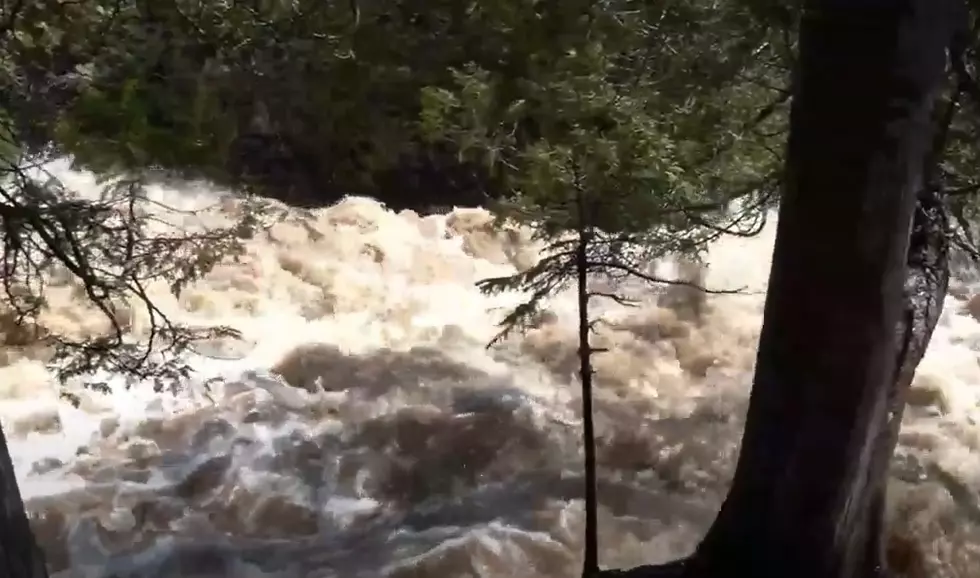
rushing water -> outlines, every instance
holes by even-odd
[[[108,376],[110,395],[70,386],[82,401],[77,408],[60,399],[52,376],[41,362],[6,353],[0,371],[0,413],[37,536],[58,576],[115,578],[470,577],[567,577],[579,572],[582,521],[579,387],[576,380],[574,297],[561,294],[536,329],[485,349],[504,313],[521,299],[519,295],[482,296],[473,282],[532,263],[536,248],[524,238],[492,234],[484,211],[459,209],[444,217],[394,213],[367,199],[350,199],[314,213],[297,211],[249,244],[246,259],[222,265],[177,298],[160,286],[153,296],[177,320],[229,325],[243,332],[243,340],[213,343],[192,361],[198,373],[177,394],[155,393],[149,384],[126,388],[119,376]],[[751,375],[773,234],[771,226],[759,238],[726,240],[711,248],[705,282],[711,288],[749,287],[747,294],[710,296],[702,309],[690,290],[644,288],[639,307],[604,306],[596,345],[610,350],[598,356],[597,426],[600,479],[602,564],[620,566],[665,560],[688,552],[713,518],[732,473]],[[932,575],[966,577],[980,568],[974,496],[980,488],[980,363],[980,325],[968,312],[969,285],[958,282],[916,380],[892,487],[893,556],[918,554]],[[235,204],[221,191],[190,185],[178,188],[150,187],[154,200],[192,210],[185,228],[229,221]],[[46,325],[72,333],[101,322],[68,279],[51,285]],[[56,165],[57,174],[75,190],[96,191],[92,177]]]

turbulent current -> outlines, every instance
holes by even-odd
[[[533,329],[487,348],[500,320],[522,295],[483,296],[474,283],[533,264],[537,249],[524,235],[493,233],[483,210],[459,209],[440,217],[391,212],[372,200],[352,198],[320,211],[295,211],[248,243],[245,259],[220,265],[178,297],[157,286],[153,299],[177,321],[234,326],[243,338],[209,343],[190,358],[196,374],[174,394],[107,374],[108,393],[68,384],[81,403],[62,402],[54,376],[36,357],[4,352],[0,374],[0,413],[32,524],[54,575],[65,578],[569,577],[579,573],[583,510],[574,295],[558,295]],[[687,288],[636,288],[638,307],[604,304],[594,345],[609,349],[596,357],[601,562],[608,567],[667,560],[689,552],[716,512],[731,477],[750,384],[773,237],[772,226],[756,239],[723,240],[710,249],[702,282],[713,289],[749,288],[744,294],[701,297]],[[971,314],[972,284],[958,280],[916,380],[891,483],[889,555],[911,575],[968,577],[980,567],[980,425],[980,325]],[[236,207],[229,194],[201,185],[149,188],[154,201],[186,209],[187,229],[231,221]],[[101,321],[69,279],[52,280],[46,326],[76,333]],[[92,176],[54,167],[64,184],[81,192],[97,190]],[[670,274],[691,275],[691,266],[659,263]],[[143,323],[134,312],[133,332]]]

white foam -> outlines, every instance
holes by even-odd
[[[578,467],[578,391],[575,379],[574,298],[565,294],[552,300],[553,321],[488,351],[484,347],[503,315],[524,297],[513,292],[487,297],[474,288],[477,280],[516,271],[509,256],[537,251],[525,234],[518,242],[482,228],[489,215],[469,209],[424,219],[390,212],[371,200],[352,198],[304,218],[298,210],[249,243],[242,264],[222,264],[178,298],[156,285],[151,295],[179,322],[228,325],[244,336],[227,354],[188,357],[197,373],[175,396],[142,383],[128,389],[121,376],[101,375],[112,391],[107,396],[68,385],[83,401],[79,409],[60,399],[51,373],[39,362],[22,359],[0,368],[0,410],[23,494],[38,515],[61,513],[71,531],[37,530],[52,559],[67,555],[77,576],[172,576],[201,561],[201,544],[224,544],[204,576],[277,576],[442,575],[472,571],[482,576],[504,576],[534,568],[540,577],[567,573],[579,556],[580,507],[561,485]],[[595,342],[612,350],[595,358],[601,387],[597,393],[607,484],[628,483],[630,513],[604,512],[605,564],[640,563],[666,543],[691,547],[690,528],[702,528],[721,496],[738,433],[712,438],[718,419],[694,420],[698,407],[732,413],[748,391],[774,232],[772,222],[757,239],[725,239],[710,249],[706,284],[714,288],[749,287],[749,295],[709,297],[707,317],[692,325],[678,311],[657,307],[660,291],[648,290],[639,308],[602,306],[610,325],[601,328]],[[911,416],[907,428],[927,438],[915,451],[977,488],[980,390],[980,327],[952,297],[917,378],[917,386],[938,388],[944,408]],[[147,190],[159,214],[187,231],[232,222],[229,194],[199,184],[178,188],[153,185]],[[68,333],[99,325],[99,318],[71,290],[57,289],[42,322]],[[49,167],[66,185],[91,198],[98,193],[94,178],[58,162]],[[274,368],[318,382],[328,393],[311,393],[286,386],[268,372]],[[662,467],[677,476],[676,487],[701,487],[696,500],[681,491],[659,502]],[[57,414],[61,428],[54,433],[31,432],[13,424]],[[280,549],[257,562],[251,556],[278,538],[307,545]],[[489,507],[472,487],[504,487],[501,500]],[[665,504],[678,506],[682,520],[658,526]],[[38,474],[31,469],[46,459],[63,464]],[[164,216],[160,204],[188,211]],[[321,349],[294,353],[316,343]]]

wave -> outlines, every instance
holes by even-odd
[[[130,384],[120,375],[96,375],[108,388],[95,392],[76,379],[65,386],[79,405],[66,402],[43,356],[27,348],[5,348],[0,369],[0,414],[32,523],[52,570],[62,577],[285,577],[568,576],[579,571],[583,517],[574,295],[557,295],[534,328],[486,348],[504,314],[523,298],[517,293],[483,296],[474,282],[527,268],[542,250],[526,231],[496,232],[484,210],[458,208],[445,215],[421,217],[409,211],[392,212],[370,199],[348,198],[333,206],[315,211],[279,208],[284,217],[248,243],[242,260],[225,262],[176,297],[163,283],[150,288],[155,302],[177,321],[231,326],[242,335],[200,344],[188,359],[196,373],[175,392],[157,392],[151,383]],[[653,265],[680,275],[699,275],[709,287],[749,286],[746,295],[703,295],[685,288],[631,287],[639,306],[605,305],[595,345],[610,351],[597,356],[596,415],[600,469],[601,562],[612,567],[657,562],[688,553],[714,516],[730,480],[747,401],[774,232],[773,222],[758,238],[721,240],[709,249],[704,268],[670,260]],[[962,499],[979,492],[980,325],[969,312],[972,284],[958,282],[918,373],[892,481],[890,556],[936,576],[963,576],[980,562],[980,530]],[[231,194],[202,184],[149,186],[147,209],[186,231],[232,223],[241,207]],[[86,303],[70,276],[52,279],[42,325],[79,336],[97,330],[104,320]],[[49,169],[68,187],[90,197],[100,190],[94,177],[57,162]],[[148,322],[135,305],[126,324],[137,339]]]

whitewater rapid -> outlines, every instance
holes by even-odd
[[[458,209],[447,215],[421,217],[410,212],[392,213],[372,200],[353,198],[319,211],[294,211],[248,244],[244,260],[222,264],[176,298],[161,284],[152,295],[176,321],[232,326],[243,336],[205,344],[191,360],[197,374],[177,392],[156,393],[150,383],[127,388],[121,376],[102,375],[112,393],[98,393],[73,382],[66,387],[81,400],[77,407],[62,399],[52,374],[36,356],[6,350],[0,361],[0,413],[33,527],[56,576],[88,578],[564,577],[578,575],[583,514],[574,296],[557,295],[536,328],[487,349],[502,316],[522,299],[518,294],[482,295],[474,282],[532,265],[539,250],[525,233],[494,234],[482,210]],[[606,304],[594,345],[610,349],[596,358],[602,564],[623,567],[687,554],[712,520],[731,476],[751,377],[774,231],[771,224],[758,238],[721,240],[708,252],[704,284],[716,289],[747,288],[745,294],[702,296],[684,288],[644,288],[637,308]],[[968,312],[972,286],[958,281],[916,379],[891,491],[892,549],[934,576],[966,577],[980,567],[980,532],[975,497],[980,490],[980,324]],[[200,184],[149,187],[154,204],[179,207],[187,230],[232,222],[237,204],[228,193]],[[67,278],[51,284],[44,325],[67,333],[87,331],[102,322]],[[70,188],[93,196],[98,189],[93,177],[56,162],[51,170]],[[129,322],[138,335],[146,321],[135,307]],[[686,267],[662,262],[665,272],[684,273]]]

